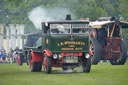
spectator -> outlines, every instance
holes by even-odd
[[[14,51],[13,54],[13,62],[16,62],[16,58],[18,55],[20,50],[18,46],[17,46]]]
[[[103,47],[106,46],[106,42],[107,44],[106,40],[107,36],[107,32],[105,28],[102,28],[98,30],[98,37],[99,35],[98,39],[101,44]]]
[[[5,58],[7,57],[6,52],[7,51],[3,48],[1,51],[3,59],[3,63],[5,63]]]
[[[18,54],[19,50],[20,50],[18,46],[17,46],[14,51],[15,51],[16,54]]]
[[[11,47],[8,54],[9,56],[9,62],[12,63],[13,59],[13,49]]]
[[[0,51],[0,63],[2,63],[3,59],[2,61],[2,57],[1,48]]]

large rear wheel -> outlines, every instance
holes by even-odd
[[[91,39],[90,44],[90,49],[91,59],[91,63],[95,65],[98,64],[98,63],[101,59],[101,47],[97,40],[95,39]]]
[[[110,60],[110,63],[113,65],[124,65],[126,61],[127,57],[127,44],[123,41],[122,40],[120,53],[120,58],[118,59],[114,59]]]

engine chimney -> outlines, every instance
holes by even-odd
[[[71,20],[71,15],[69,14],[67,14],[65,20]]]

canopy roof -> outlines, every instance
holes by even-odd
[[[94,22],[90,22],[89,24],[90,28],[96,28],[99,29],[103,27],[101,26],[112,24],[116,22],[114,21],[96,21]],[[124,21],[120,21],[120,26],[121,24],[122,28],[128,28],[128,22]]]

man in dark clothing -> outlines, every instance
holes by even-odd
[[[59,30],[57,29],[50,29],[52,30],[48,29],[47,33],[59,33]]]
[[[106,44],[107,32],[105,28],[102,28],[98,30],[98,40],[101,44],[102,46],[106,46]]]
[[[14,51],[16,52],[17,55],[20,49],[18,48],[20,47],[16,47]]]
[[[16,62],[16,58],[18,55],[20,51],[19,47],[17,46],[14,51],[13,56],[13,62]]]

